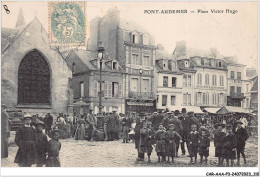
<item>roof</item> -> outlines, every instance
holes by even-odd
[[[141,27],[141,25],[139,25],[131,21],[124,19],[120,18],[119,28],[120,27],[122,29],[130,31],[137,31],[137,32],[146,34],[150,35],[148,31]]]
[[[188,59],[192,57],[200,57],[204,58],[202,57],[210,58],[223,59],[223,56],[218,52],[217,51],[215,55],[212,50],[207,50],[197,49],[189,47],[187,47],[186,50],[187,51],[183,54],[177,55],[179,54],[175,52],[173,53],[177,58],[178,59]]]
[[[174,59],[174,55],[170,54],[166,51],[164,50],[156,50],[156,59]]]
[[[253,92],[257,92],[258,90],[258,75],[257,78],[256,78],[253,86],[250,91]]]
[[[204,109],[206,112],[215,114],[219,109],[220,111],[220,108],[204,108]]]
[[[93,65],[92,65],[90,61],[98,57],[95,56],[97,56],[97,52],[95,51],[79,50],[74,50],[74,52],[81,60],[90,70],[96,70],[97,68]]]
[[[218,113],[216,114],[220,114],[233,113],[247,113],[249,112],[245,109],[241,107],[228,106],[224,106],[216,112]]]
[[[7,28],[2,28],[1,31],[2,29],[1,38],[1,52],[3,52],[3,51],[7,45],[13,41],[18,34],[19,32],[18,30]]]

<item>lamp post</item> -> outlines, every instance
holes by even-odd
[[[97,48],[99,62],[100,66],[100,81],[99,85],[100,83],[99,96],[99,110],[97,118],[97,128],[101,130],[103,130],[104,120],[104,118],[102,112],[102,94],[103,96],[102,89],[102,72],[103,56],[105,50],[102,42],[103,41],[99,41],[98,50]]]

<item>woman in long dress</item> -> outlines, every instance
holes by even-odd
[[[82,118],[80,118],[77,123],[77,127],[75,135],[75,139],[78,140],[84,140],[86,136],[85,127],[86,123],[84,119]]]

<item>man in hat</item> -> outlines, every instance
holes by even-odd
[[[119,139],[119,135],[120,129],[119,124],[120,120],[119,122],[119,117],[116,110],[113,110],[113,114],[115,122],[115,126],[113,127],[115,127],[114,134],[114,139],[118,140]]]
[[[14,162],[15,163],[19,163],[17,164],[21,167],[29,167],[36,162],[36,151],[35,147],[36,139],[36,135],[34,130],[30,125],[32,120],[32,116],[30,115],[25,115],[24,118],[25,125],[21,127],[20,128],[17,132],[15,138],[15,142],[18,146],[19,148],[16,155]]]
[[[167,112],[167,115],[163,118],[162,123],[164,127],[166,130],[167,132],[169,130],[169,126],[168,128],[169,124],[169,121],[172,116],[172,112]]]
[[[243,123],[241,120],[238,120],[237,123],[237,127],[235,131],[235,135],[238,143],[237,144],[237,148],[236,146],[237,152],[237,165],[240,166],[240,155],[241,153],[244,160],[244,165],[246,164],[246,160],[244,152],[245,148],[245,144],[247,140],[249,137],[247,132],[245,128],[242,127]]]
[[[222,154],[223,144],[224,138],[226,135],[224,131],[223,132],[223,128],[225,128],[225,125],[221,123],[217,123],[215,126],[215,127],[217,130],[217,131],[214,136],[214,140],[215,152],[215,157],[218,157],[218,166],[221,166],[222,164]]]
[[[197,131],[198,131],[200,127],[200,123],[198,118],[196,117],[195,116],[193,111],[192,111],[188,112],[188,114],[189,118],[190,116],[191,124],[195,124],[197,127]]]
[[[48,142],[47,137],[42,131],[44,128],[44,123],[43,121],[39,121],[36,125],[36,145],[37,161],[37,167],[42,167],[45,163],[46,165],[46,155],[48,147]]]
[[[94,140],[94,136],[96,127],[96,122],[95,118],[93,114],[93,110],[91,109],[89,109],[89,113],[88,113],[85,121],[89,124],[88,135],[88,140],[92,140],[92,141]]]
[[[181,122],[178,118],[177,116],[173,116],[171,119],[170,117],[169,124],[173,124],[175,127],[175,131],[180,135],[184,134],[183,133],[183,127]],[[176,151],[175,155],[177,158],[178,154],[179,146],[180,139],[176,138],[176,143],[175,141],[176,147]]]
[[[186,151],[185,150],[185,143],[186,141],[186,146],[189,153],[189,145],[188,136],[191,130],[191,121],[189,116],[187,116],[187,113],[186,108],[182,108],[182,113],[179,117],[179,118],[181,121],[183,129],[183,132],[181,136],[182,136],[182,141],[181,145],[182,155],[185,155]]]
[[[227,132],[225,137],[224,138],[223,142],[222,157],[222,163],[223,165],[223,160],[226,159],[226,163],[228,167],[229,165],[229,160],[231,160],[231,166],[235,165],[234,164],[234,159],[236,159],[236,152],[237,142],[236,137],[232,132],[232,128],[233,128],[231,124],[227,124],[226,127]]]
[[[46,115],[44,120],[45,128],[45,133],[47,134],[51,131],[51,127],[53,123],[53,117],[50,113],[46,113],[48,114]]]
[[[158,129],[159,124],[163,121],[162,120],[164,117],[161,110],[158,110],[157,114],[154,114],[154,117],[152,121],[153,126],[156,132]]]
[[[10,135],[9,121],[9,117],[6,111],[6,106],[2,104],[1,121],[1,158],[7,158],[8,156],[8,139]]]

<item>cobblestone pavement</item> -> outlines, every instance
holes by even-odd
[[[175,166],[181,167],[185,166],[189,166],[189,157],[180,155],[178,158],[175,158],[175,164],[157,164],[157,158],[156,153],[154,150],[151,157],[152,163],[148,164],[146,157],[144,162],[135,163],[136,158],[137,154],[134,143],[122,143],[122,140],[105,142],[103,141],[91,142],[83,140],[75,140],[70,138],[61,140],[62,146],[60,153],[60,159],[62,167],[146,167]],[[247,166],[257,166],[257,145],[252,143],[247,143],[246,148],[246,153],[248,164]],[[17,164],[13,163],[18,148],[13,142],[9,147],[9,157],[1,160],[2,167],[17,167]],[[214,146],[211,141],[209,163],[207,166],[216,166],[217,160],[214,156]],[[193,166],[201,166],[205,167],[206,166],[198,164]]]

